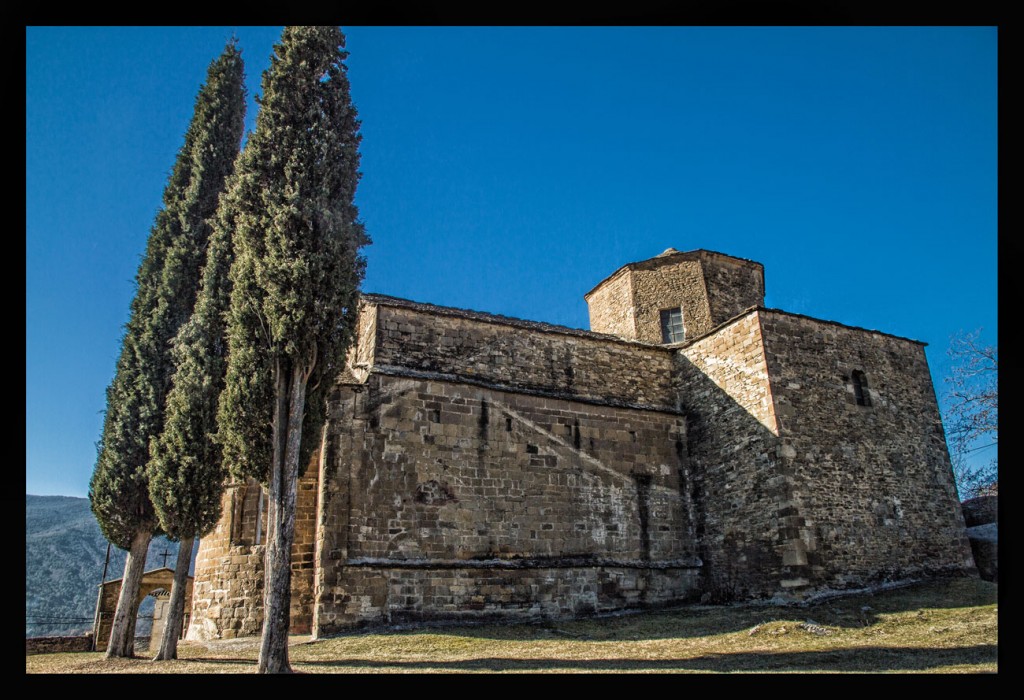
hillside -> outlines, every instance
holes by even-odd
[[[91,629],[97,594],[107,549],[107,544],[91,511],[88,499],[62,496],[40,496],[26,495],[26,636],[85,633]],[[145,570],[163,566],[163,552],[167,550],[166,565],[173,567],[177,553],[177,544],[162,537],[152,540]],[[120,578],[123,574],[126,553],[113,546],[105,580]],[[153,600],[148,598],[141,607],[137,634],[147,634],[150,622],[145,616],[152,614]]]

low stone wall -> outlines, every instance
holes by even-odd
[[[981,578],[988,581],[998,582],[998,496],[983,496],[966,500],[961,504],[973,557]]]
[[[968,528],[967,532],[972,552],[980,576],[983,580],[998,582],[998,526],[995,522]]]
[[[53,653],[78,652],[85,652],[92,651],[92,634],[75,636],[53,636],[26,638],[26,654]]]
[[[981,525],[998,522],[998,496],[983,496],[966,500],[961,503],[966,526],[970,528]]]

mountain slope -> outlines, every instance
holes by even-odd
[[[61,634],[81,634],[91,630],[98,590],[107,550],[107,544],[91,511],[88,499],[62,496],[40,496],[26,495],[26,636],[41,636]],[[177,544],[159,536],[152,541],[147,558],[146,571],[165,565],[173,568],[177,554]],[[112,546],[105,580],[117,579],[123,575],[126,553]],[[153,600],[147,597],[140,609],[137,634],[148,634],[150,620],[144,616],[152,614]]]

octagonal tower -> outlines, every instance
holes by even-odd
[[[615,335],[624,339],[656,344],[672,344],[700,336],[747,309],[764,304],[764,268],[760,263],[707,250],[683,252],[670,248],[654,258],[625,265],[601,282],[584,297],[588,304],[591,331]]]

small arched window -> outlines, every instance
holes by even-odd
[[[866,377],[864,372],[859,370],[852,371],[852,381],[855,399],[856,404],[862,406],[871,406],[871,404]]]

